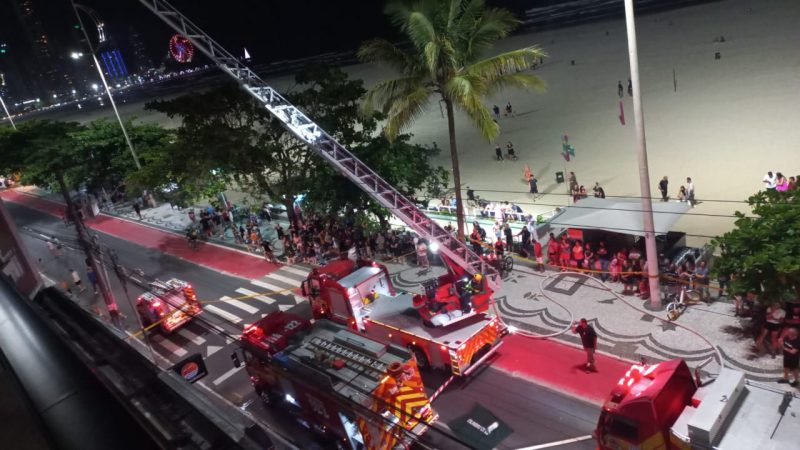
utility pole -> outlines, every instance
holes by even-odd
[[[63,172],[59,172],[57,176],[60,187],[66,203],[66,215],[73,220],[78,237],[79,242],[86,256],[87,265],[92,268],[97,277],[98,285],[109,314],[112,321],[116,326],[120,326],[118,306],[112,290],[110,289],[108,279],[105,271],[100,271],[101,264],[98,264],[99,251],[87,237],[86,229],[81,216],[72,201],[69,190],[66,183]]]
[[[647,265],[646,269],[649,281],[651,307],[656,308],[660,307],[661,303],[658,262],[658,256],[655,237],[649,174],[643,113],[641,97],[637,43],[634,15],[633,0],[624,0],[627,30],[631,79],[633,91],[633,102],[634,118],[637,142],[637,148],[643,219],[645,238]]]

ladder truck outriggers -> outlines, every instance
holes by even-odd
[[[326,320],[319,320],[314,323],[289,313],[275,312],[246,327],[240,339],[247,372],[256,391],[266,404],[281,405],[282,410],[294,416],[299,422],[343,449],[387,450],[397,448],[408,448],[412,441],[418,440],[436,418],[425,390],[414,358],[408,350],[396,346],[375,341],[345,327]]]
[[[422,210],[366,165],[262,79],[238,58],[229,52],[165,0],[138,0],[175,30],[185,36],[202,52],[233,78],[291,132],[330,165],[390,212],[440,253],[451,273],[426,287],[425,299],[407,294],[393,294],[386,277],[388,298],[375,303],[372,308],[360,309],[358,317],[353,314],[353,301],[334,312],[331,318],[341,320],[340,314],[349,313],[349,325],[358,329],[372,321],[383,329],[375,337],[409,346],[419,356],[424,355],[431,365],[449,365],[455,374],[461,374],[464,369],[475,365],[472,356],[478,352],[495,350],[497,338],[488,335],[506,329],[498,316],[492,316],[488,310],[493,303],[492,295],[501,285],[501,274],[468,246],[425,215]],[[358,278],[370,271],[379,270],[372,262],[351,267],[351,273],[333,276],[339,269],[322,269],[319,276],[347,281],[347,276]],[[487,349],[483,346],[464,350],[466,339],[474,329],[494,343]],[[404,322],[403,316],[410,305],[417,310],[416,320]],[[402,333],[411,338],[411,342],[397,338]],[[471,309],[460,305],[472,302]],[[370,326],[366,325],[363,330],[369,334]],[[396,328],[395,332],[387,331],[392,327]]]

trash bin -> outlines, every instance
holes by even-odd
[[[559,171],[555,173],[556,181],[558,183],[563,183],[565,180],[564,176],[564,172],[560,171]]]

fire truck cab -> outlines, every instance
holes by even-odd
[[[309,298],[314,318],[326,318],[349,327],[379,341],[391,343],[410,350],[415,356],[420,368],[447,368],[455,375],[467,375],[499,347],[504,330],[498,318],[488,313],[492,292],[485,284],[453,270],[439,278],[423,284],[426,294],[415,294],[395,291],[386,267],[376,262],[364,260],[355,261],[349,260],[335,260],[312,271],[301,286],[302,293]]]
[[[140,295],[136,301],[136,309],[145,327],[160,322],[158,328],[164,332],[169,333],[187,323],[195,316],[200,314],[202,310],[193,287],[187,282],[173,278],[165,282],[157,280],[148,285],[148,291]]]
[[[600,450],[644,450],[667,449],[674,450],[707,449],[731,450],[748,449],[760,450],[796,448],[800,434],[800,400],[795,395],[747,382],[742,372],[724,368],[713,382],[706,386],[698,388],[686,363],[681,359],[650,365],[635,365],[622,377],[604,405],[595,433]]]
[[[240,340],[247,371],[257,393],[270,406],[280,405],[303,425],[336,443],[338,448],[380,450],[404,447],[419,437],[436,418],[425,390],[413,356],[405,349],[372,340],[345,327],[326,320],[317,321],[313,324],[298,316],[276,311],[245,328]]]

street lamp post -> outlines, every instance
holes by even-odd
[[[7,117],[12,128],[16,130],[16,127],[14,122],[7,108],[5,103],[2,98],[2,96],[0,96],[0,105],[2,105],[2,107]]]
[[[641,95],[637,43],[634,17],[633,0],[624,0],[627,30],[631,79],[635,128],[636,132],[639,172],[646,250],[647,265],[646,269],[649,281],[651,307],[660,307],[661,303],[658,262],[658,256],[655,237],[649,174],[643,113]]]
[[[82,5],[77,5],[74,1],[70,1],[78,22],[88,46],[95,65],[103,84],[106,93],[108,97],[118,121],[128,147],[134,160],[137,170],[142,169],[137,155],[120,115],[112,95],[104,73],[96,56],[95,50],[89,37],[79,13],[79,9],[85,9]],[[78,57],[79,53],[75,53],[74,59]],[[101,35],[101,40],[105,37]]]

